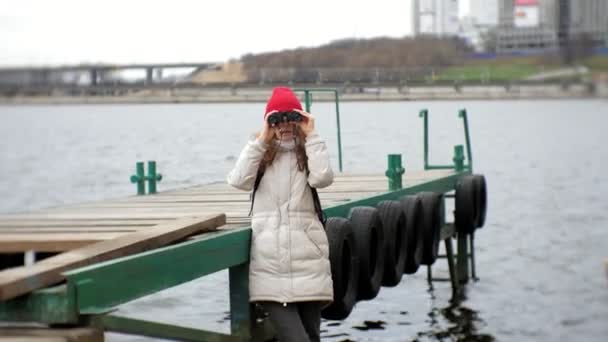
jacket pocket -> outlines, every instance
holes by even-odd
[[[320,246],[319,242],[315,240],[314,236],[313,236],[315,228],[314,224],[310,226],[305,230],[304,234],[312,245],[313,245],[319,257],[320,256],[325,256],[323,251]]]

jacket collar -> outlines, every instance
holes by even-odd
[[[280,141],[278,142],[279,146],[279,151],[284,152],[293,150],[295,147],[295,141],[293,140],[291,140],[286,142],[284,141]]]

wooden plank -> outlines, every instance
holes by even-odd
[[[334,178],[334,183],[349,182],[371,181],[378,182],[384,181],[385,183],[389,181],[385,175],[376,173],[362,174],[354,174],[342,173],[336,175]],[[447,176],[455,172],[452,170],[427,170],[423,171],[408,171],[403,176],[403,180],[435,179]],[[219,182],[219,183],[200,185],[195,186],[173,191],[165,191],[161,194],[170,194],[201,191],[202,192],[220,190],[234,190],[231,186],[223,182]]]
[[[6,328],[0,328],[0,341],[22,341],[15,338],[27,338],[23,341],[42,342],[53,342],[57,341],[74,342],[104,342],[104,335],[103,330],[96,328],[84,328],[80,327],[74,328],[55,329],[36,327],[27,328],[25,327],[8,327]]]
[[[387,182],[355,182],[351,183],[335,184],[321,190],[323,191],[335,191],[331,189],[339,189],[340,191],[344,191],[344,189],[349,189],[356,186],[357,187],[365,190],[374,189],[381,189],[381,191],[388,191],[388,186]],[[202,193],[195,193],[193,194],[202,194],[207,197],[229,195],[243,193],[248,195],[251,192],[243,192],[239,190],[231,190],[227,189],[222,191],[210,191]],[[186,196],[191,196],[193,193],[181,193],[177,194],[172,194],[171,197]],[[157,197],[168,197],[165,195],[160,195]]]
[[[159,212],[135,213],[131,214],[127,211],[123,212],[114,212],[110,211],[106,212],[70,213],[60,213],[52,214],[51,217],[58,219],[68,219],[72,218],[77,219],[90,219],[97,220],[107,218],[122,218],[130,215],[145,218],[161,218],[173,219],[167,223],[169,223],[176,219],[200,217],[208,215],[208,214],[220,211],[220,210],[211,211],[207,210],[203,211],[198,211],[180,212]],[[249,214],[249,209],[236,212],[226,212],[227,217],[228,216]],[[39,214],[34,213],[24,217],[29,219],[34,218],[34,219],[43,217]]]
[[[169,244],[200,232],[214,229],[226,223],[226,217],[223,213],[202,217],[182,219],[158,225],[150,229],[125,235],[112,240],[100,242],[52,257],[45,259],[40,262],[28,267],[21,267],[10,269],[0,272],[0,300],[10,299],[37,289],[58,283],[64,279],[62,272],[74,268],[92,264],[102,261],[137,253]]]
[[[75,233],[70,233],[0,233],[0,253],[4,253],[25,252],[31,250],[39,252],[64,252],[87,246],[94,243],[114,239],[129,234],[129,232],[97,233]]]
[[[142,198],[135,201],[120,201],[99,203],[100,206],[111,205],[118,203],[124,204],[165,203],[185,204],[192,203],[196,204],[201,203],[215,203],[219,204],[230,203],[250,203],[250,193],[246,192],[237,192],[233,194],[219,196],[207,196],[204,194],[194,194],[181,196],[163,197],[159,197],[151,196],[147,198]],[[333,198],[354,195],[361,197],[369,194],[369,191],[359,192],[352,191],[332,193],[327,191],[324,189],[320,189],[319,192],[321,199],[326,198]]]
[[[156,209],[178,209],[182,208],[187,209],[199,209],[223,207],[230,208],[248,207],[249,201],[234,202],[234,201],[221,203],[213,202],[193,202],[181,203],[172,201],[163,203],[156,202],[134,203],[117,202],[115,203],[107,203],[96,205],[81,206],[70,208],[70,210],[64,210],[61,212],[91,209],[123,208],[143,209],[147,208]]]
[[[92,228],[101,227],[135,227],[133,228],[157,225],[168,220],[108,220],[102,221],[80,220],[53,220],[49,219],[29,220],[14,219],[6,220],[0,220],[0,230],[6,228],[22,228],[45,227],[49,228],[54,227],[88,227]]]
[[[99,206],[75,207],[58,210],[49,211],[45,213],[21,214],[20,218],[27,218],[31,219],[35,218],[44,219],[42,218],[57,219],[57,214],[77,213],[80,215],[87,213],[99,213],[110,214],[114,216],[125,211],[138,214],[147,213],[157,213],[167,212],[176,213],[181,212],[187,215],[201,211],[210,210],[216,210],[223,208],[244,210],[248,208],[250,203],[248,198],[238,202],[234,202],[218,203],[214,202],[196,203],[177,203],[173,202],[163,203],[128,204],[124,203],[110,203]],[[350,191],[338,194],[320,193],[321,200],[340,200],[355,199],[363,197],[367,197],[384,192],[376,190],[367,192],[356,191],[356,188],[354,192]]]
[[[88,213],[40,213],[37,212],[29,214],[23,214],[20,216],[24,219],[44,219],[46,218],[60,220],[67,220],[71,219],[80,220],[115,220],[138,219],[164,219],[168,221],[174,220],[180,218],[189,218],[201,216],[200,212],[195,213],[191,212],[154,213],[136,213],[129,215],[129,213],[115,213],[111,212],[94,214]]]
[[[58,227],[18,227],[14,228],[4,227],[0,227],[0,235],[14,233],[18,234],[33,233],[48,233],[52,234],[61,233],[99,233],[104,232],[108,233],[117,232],[117,233],[124,232],[134,232],[154,226],[131,226],[101,227],[64,227],[60,226]]]
[[[211,212],[224,211],[227,216],[241,216],[249,214],[249,204],[245,202],[245,205],[240,206],[236,206],[232,209],[221,205],[201,207],[189,207],[167,208],[163,207],[157,208],[115,208],[111,207],[105,208],[89,208],[78,210],[65,210],[57,212],[24,214],[20,217],[25,220],[45,219],[56,220],[67,220],[71,219],[80,220],[105,220],[135,218],[141,218],[145,219],[154,218],[174,219],[182,217],[191,217],[200,215]],[[341,203],[363,197],[370,197],[380,192],[367,193],[366,196],[354,196],[342,197],[338,200],[328,201],[322,199],[322,205],[326,206],[330,203]]]
[[[23,335],[19,336],[9,336],[11,337],[3,336],[5,337],[0,336],[0,342],[71,342],[67,338],[63,337],[40,337],[32,336]],[[0,328],[0,334],[5,333]]]

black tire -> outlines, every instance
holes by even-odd
[[[423,244],[421,264],[426,265],[432,265],[437,258],[438,253],[441,227],[444,221],[444,206],[442,194],[430,192],[419,193],[422,209],[421,227],[423,236]]]
[[[327,319],[340,320],[345,319],[351,312],[357,300],[357,289],[359,277],[359,267],[355,252],[355,245],[353,231],[349,220],[337,217],[330,217],[326,223],[326,230],[329,243],[330,262],[333,282],[334,300],[331,304],[323,309],[321,314],[323,318]]]
[[[406,222],[405,215],[402,209],[400,202],[396,201],[383,201],[376,205],[381,219],[385,237],[385,249],[384,272],[382,282],[383,286],[394,287],[400,283],[403,273],[404,266],[406,258]]]
[[[383,276],[384,266],[384,246],[385,242],[382,222],[379,215],[378,210],[372,207],[356,207],[351,209],[349,216],[353,230],[356,248],[356,254],[359,261],[359,274],[358,293],[357,298],[360,300],[367,300],[375,298],[379,292]]]
[[[422,228],[421,226],[422,210],[420,198],[416,195],[402,196],[400,200],[406,219],[406,259],[404,265],[404,274],[412,274],[416,273],[420,265],[422,258],[423,245],[424,241]]]
[[[482,175],[474,175],[474,181],[476,190],[477,206],[477,214],[476,227],[480,228],[484,226],[485,222],[487,207],[487,193],[485,177]]]
[[[478,218],[477,211],[478,203],[475,177],[471,175],[467,175],[460,178],[456,184],[455,191],[455,223],[456,231],[460,233],[471,234],[475,230]]]

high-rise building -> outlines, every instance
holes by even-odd
[[[558,7],[557,0],[505,0],[500,3],[499,13],[500,20],[497,35],[497,52],[528,51],[550,49],[555,49],[558,45]]]
[[[498,5],[501,0],[460,0],[459,5],[459,14],[460,20],[468,20],[478,26],[491,27],[498,25]]]
[[[458,0],[412,0],[413,31],[414,35],[423,34],[442,36],[456,35],[459,29],[458,10]]]
[[[558,49],[566,40],[581,34],[587,34],[591,39],[604,45],[608,44],[608,1],[604,0],[502,0],[499,7],[499,25],[497,35],[497,51],[501,52],[542,50],[551,49]]]
[[[606,43],[608,32],[608,1],[604,0],[577,0],[575,1],[570,1],[570,32],[576,34],[583,33],[589,35],[592,39]]]
[[[459,5],[459,32],[458,36],[462,38],[477,51],[485,51],[486,45],[484,38],[489,31],[497,26],[498,22],[498,4],[500,0],[460,0]]]

